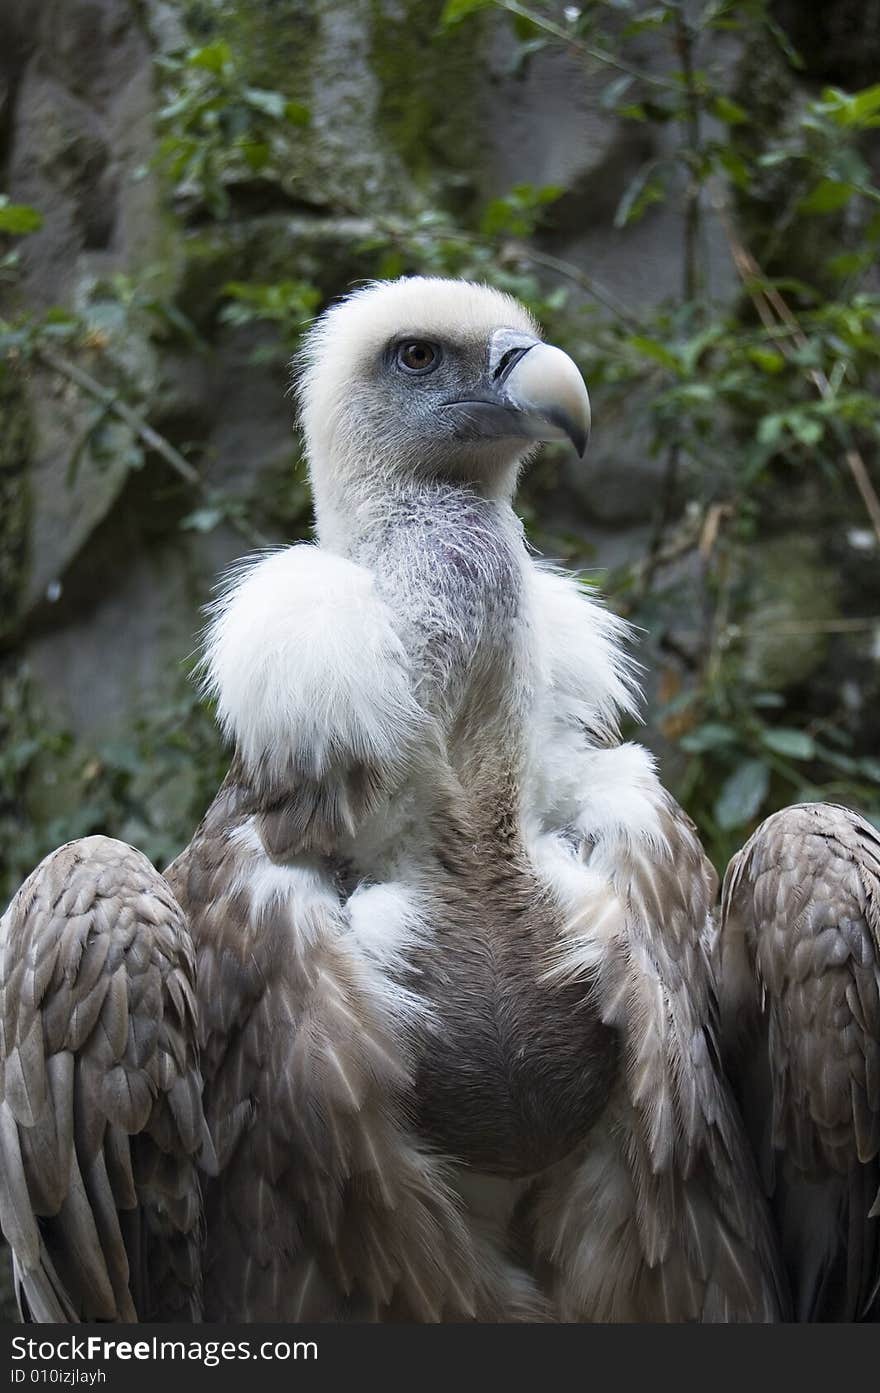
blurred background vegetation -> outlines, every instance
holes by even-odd
[[[161,865],[187,841],[224,772],[225,758],[187,676],[203,606],[218,573],[244,550],[310,534],[310,502],[287,393],[289,359],[306,322],[329,300],[362,278],[424,272],[483,279],[518,294],[581,365],[593,395],[595,432],[586,466],[551,448],[524,482],[521,503],[536,548],[582,573],[643,631],[639,655],[648,669],[647,740],[720,866],[762,815],[794,799],[835,798],[880,819],[880,506],[877,499],[880,188],[880,4],[849,0],[807,6],[794,0],[586,0],[578,5],[508,0],[4,0],[0,27],[0,413],[0,902],[50,847],[99,830],[133,841]]]

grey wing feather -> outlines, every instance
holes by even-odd
[[[788,808],[766,820],[728,868],[724,886],[721,929],[716,946],[725,1064],[737,1090],[774,1212],[799,1320],[880,1320],[880,835],[856,813],[835,805],[809,804]]]
[[[106,837],[93,837],[65,845],[45,859],[20,889],[0,923],[0,1223],[12,1250],[22,1316],[37,1321],[198,1319],[200,1310],[201,1200],[196,1158],[211,1153],[201,1107],[193,953],[184,917],[166,882],[138,851]]]

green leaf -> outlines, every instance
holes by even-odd
[[[441,25],[445,27],[449,27],[461,21],[472,14],[493,7],[494,0],[446,0],[440,19]]]
[[[517,38],[523,41],[522,47],[528,49],[537,40],[542,48],[545,43],[541,27],[527,16],[518,12],[511,15],[513,29]]]
[[[403,254],[397,249],[393,249],[384,253],[380,262],[378,274],[381,279],[395,279],[403,274],[406,264]]]
[[[628,341],[641,355],[651,358],[676,373],[680,372],[680,364],[674,353],[657,340],[640,335],[632,335]]]
[[[765,416],[760,420],[757,431],[757,439],[759,444],[769,447],[775,446],[781,438],[785,419],[782,413],[772,413]]]
[[[796,157],[796,152],[785,148],[767,151],[758,157],[757,163],[760,168],[773,168],[791,160]]]
[[[737,152],[727,145],[718,149],[716,156],[719,163],[736,187],[745,190],[749,188],[751,178],[749,168],[746,162]]]
[[[247,141],[240,146],[245,160],[249,168],[257,173],[263,170],[269,162],[271,151],[269,144],[262,141]]]
[[[830,259],[826,264],[828,271],[836,277],[843,278],[868,269],[874,261],[874,254],[870,251],[865,250],[860,252],[844,252]]]
[[[188,66],[207,70],[219,74],[232,60],[232,51],[230,45],[221,39],[193,51],[187,57]]]
[[[769,768],[763,761],[754,759],[744,763],[726,779],[714,806],[714,815],[720,829],[726,831],[742,826],[754,818],[765,800],[769,787]]]
[[[793,728],[779,727],[770,727],[761,732],[762,743],[769,749],[785,757],[805,760],[814,758],[816,752],[814,739],[807,733]]]
[[[800,200],[798,207],[801,212],[809,214],[824,214],[839,210],[849,202],[856,192],[852,185],[832,179],[825,178],[820,181],[809,194]]]
[[[293,100],[289,100],[285,102],[284,113],[284,118],[292,124],[299,126],[307,126],[310,122],[310,111],[308,107],[302,103]]]
[[[65,477],[66,486],[71,487],[75,484],[81,464],[87,453],[91,453],[96,459],[100,459],[100,431],[112,409],[109,403],[97,408],[84,432],[75,444],[68,461]]]
[[[614,227],[619,229],[640,219],[643,214],[651,204],[664,201],[665,189],[661,181],[655,174],[656,164],[649,161],[635,176],[623,194],[614,216]]]
[[[633,77],[629,74],[623,74],[612,81],[603,91],[600,98],[600,106],[606,110],[613,109],[619,100],[633,83]]]
[[[277,91],[253,87],[246,87],[243,92],[244,99],[252,108],[278,120],[284,116],[287,103],[285,97]]]
[[[765,709],[769,708],[776,709],[783,707],[785,704],[785,699],[780,693],[767,691],[758,693],[752,698],[752,704],[757,708]]]
[[[789,422],[792,432],[800,443],[808,447],[818,444],[824,434],[824,427],[821,421],[804,415],[800,413],[792,413]]]
[[[774,375],[782,371],[785,365],[785,360],[783,356],[778,350],[758,347],[752,347],[747,350],[747,355],[751,361],[761,368],[766,373]]]
[[[852,124],[859,123],[880,112],[880,84],[876,84],[857,93],[850,99],[850,108],[852,115]]]
[[[675,391],[675,397],[678,402],[688,404],[695,404],[715,401],[717,394],[717,389],[714,384],[706,382],[687,382]]]
[[[45,321],[40,331],[44,336],[60,340],[71,339],[82,327],[79,321],[75,319],[70,319],[65,321]]]
[[[801,71],[804,67],[804,61],[789,39],[785,31],[769,14],[765,12],[763,18],[769,32],[790,64],[795,68]]]
[[[43,215],[36,209],[28,205],[9,203],[4,196],[0,196],[0,232],[18,235],[25,235],[41,229],[43,223]]]
[[[713,103],[713,112],[721,121],[730,126],[735,126],[747,123],[749,119],[748,114],[744,108],[734,101],[720,94]]]
[[[880,83],[854,94],[850,94],[834,88],[824,89],[818,110],[828,115],[838,126],[864,128],[879,125],[877,118],[880,113]]]
[[[849,776],[856,776],[859,772],[858,761],[850,756],[842,754],[840,751],[817,745],[816,750],[817,757],[837,770]]]
[[[489,238],[504,233],[525,238],[532,233],[540,220],[543,208],[557,200],[563,191],[558,185],[536,186],[521,184],[514,187],[504,196],[491,200],[484,210],[480,220],[480,231]]]
[[[680,747],[689,753],[701,753],[732,744],[736,739],[736,732],[729,726],[714,722],[707,722],[683,736],[679,742]]]
[[[56,324],[76,325],[78,321],[76,316],[64,306],[52,306],[46,313],[44,317],[44,324]]]
[[[222,522],[225,514],[221,508],[215,507],[204,507],[195,510],[183,518],[180,523],[181,530],[191,530],[203,533],[210,532]]]

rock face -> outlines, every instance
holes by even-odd
[[[7,185],[12,200],[34,206],[44,214],[43,228],[22,243],[19,295],[30,308],[83,307],[97,277],[128,269],[148,257],[159,220],[153,181],[134,182],[133,171],[148,158],[152,143],[153,93],[150,49],[132,7],[109,0],[47,0],[31,7],[21,6],[10,15],[20,59],[7,109],[8,148]],[[127,475],[131,433],[117,425],[105,439],[100,468],[89,470],[78,488],[67,482],[72,447],[87,431],[94,408],[54,374],[38,370],[28,383],[27,404],[32,442],[27,480],[21,483],[31,502],[25,578],[19,593],[26,612],[67,569],[119,495]],[[145,341],[127,344],[126,353],[146,388],[154,369],[152,348]]]

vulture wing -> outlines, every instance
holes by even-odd
[[[766,820],[729,866],[724,885],[721,929],[717,945],[725,1064],[737,1090],[772,1205],[791,1282],[797,1319],[808,1321],[880,1320],[880,835],[864,819],[840,806],[810,804],[790,807]]]
[[[643,837],[626,837],[609,828],[591,836],[586,865],[598,876],[595,894],[585,894],[571,921],[559,975],[581,973],[591,982],[604,1021],[619,1031],[622,1076],[607,1120],[590,1135],[583,1154],[563,1163],[568,1172],[542,1199],[537,1236],[554,1268],[557,1300],[564,1319],[653,1322],[774,1322],[785,1316],[786,1296],[772,1232],[748,1146],[719,1069],[707,931],[717,883],[689,819],[658,784],[653,789],[654,814]]]
[[[218,1176],[206,1186],[205,1320],[216,1321],[429,1320],[494,1315],[489,1295],[481,1304],[481,1268],[450,1193],[443,1165],[425,1149],[407,1123],[404,1101],[412,1086],[411,1043],[416,998],[393,984],[362,950],[340,907],[338,886],[317,860],[281,865],[268,857],[247,799],[230,776],[188,848],[166,873],[191,922],[197,956],[207,1120],[216,1146]]]
[[[184,916],[165,881],[139,851],[106,837],[91,837],[62,846],[39,865],[16,895],[0,924],[0,1218],[13,1254],[22,1317],[42,1322],[198,1319],[200,1309],[201,1198],[195,1159],[206,1142],[197,1051],[193,953]]]

